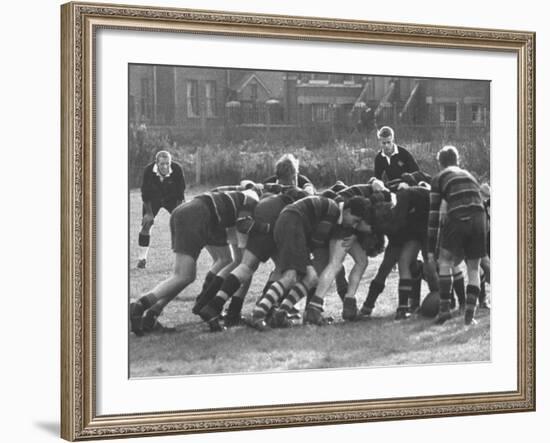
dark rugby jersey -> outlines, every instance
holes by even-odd
[[[206,202],[211,212],[212,217],[218,226],[227,228],[234,226],[241,210],[247,210],[252,212],[258,203],[259,197],[252,191],[247,191],[210,192],[202,194],[195,197]]]
[[[164,177],[162,181],[158,174],[154,172],[155,162],[151,163],[144,168],[143,179],[141,189],[141,193],[143,202],[157,202],[184,201],[184,192],[186,187],[182,166],[172,160],[171,165],[172,172],[169,176]]]
[[[320,196],[309,196],[287,206],[283,211],[290,211],[299,214],[302,220],[306,235],[310,237],[312,241],[316,246],[320,246],[326,242],[330,236],[331,232],[339,221],[341,215],[341,211],[338,203],[328,198]]]
[[[383,155],[381,150],[375,157],[375,178],[382,179],[384,172],[386,175],[386,181],[397,179],[401,177],[403,173],[411,173],[420,170],[413,156],[403,147],[397,146],[397,153],[391,156],[389,163],[386,156]]]
[[[301,190],[298,192],[292,192],[270,195],[260,200],[254,211],[253,217],[255,221],[264,224],[270,225],[263,230],[270,232],[273,228],[276,221],[283,209],[288,205],[305,196],[305,192]]]
[[[338,192],[337,193],[336,201],[343,201],[344,203],[348,201],[352,198],[357,196],[364,197],[370,199],[373,204],[380,201],[391,201],[391,193],[387,191],[374,192],[371,184],[356,184],[348,187]]]
[[[420,186],[414,186],[398,191],[396,195],[396,205],[392,209],[393,217],[392,227],[395,232],[403,229],[407,229],[416,232],[426,233],[427,226],[430,207],[430,190]]]
[[[474,212],[484,211],[485,209],[480,192],[480,187],[476,179],[468,172],[456,166],[452,166],[444,169],[432,179],[430,198],[430,209],[428,227],[428,249],[430,253],[435,251],[437,236],[440,220],[440,210],[441,200],[444,199],[447,203],[447,217],[451,217],[457,219],[468,219]]]

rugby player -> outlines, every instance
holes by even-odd
[[[202,249],[208,245],[211,249],[216,251],[216,255],[227,255],[229,248],[225,239],[225,229],[236,225],[237,218],[251,214],[259,200],[258,194],[252,190],[242,191],[218,192],[202,194],[175,209],[170,217],[170,224],[172,248],[174,252],[175,262],[173,275],[159,284],[136,301],[130,304],[130,321],[131,329],[137,336],[156,328],[157,320],[168,303],[174,299],[179,293],[195,280],[197,259]]]
[[[271,308],[277,305],[287,291],[287,295],[281,304],[276,316],[276,322],[280,322],[281,326],[287,326],[286,318],[296,304],[317,286],[318,275],[313,266],[310,254],[316,255],[316,250],[325,248],[335,226],[340,225],[344,228],[354,228],[366,214],[367,204],[365,198],[355,197],[342,206],[330,199],[320,196],[309,196],[287,206],[281,213],[275,224],[274,237],[277,253],[278,266],[282,274],[281,278],[271,284],[265,295],[259,299],[253,311],[252,326],[263,331],[267,327],[265,319]],[[309,300],[304,315],[304,323],[322,325],[325,321],[322,316],[324,299],[313,295]]]
[[[466,305],[464,315],[464,321],[466,325],[474,324],[474,319],[476,307],[480,293],[480,260],[487,254],[486,247],[487,226],[485,210],[480,192],[480,187],[476,179],[466,170],[459,168],[459,155],[457,149],[453,146],[445,146],[438,152],[437,157],[441,170],[432,180],[430,196],[430,211],[428,227],[428,259],[435,264],[435,252],[437,241],[438,229],[441,240],[438,260],[439,270],[440,308],[436,323],[441,324],[452,318],[451,310],[452,282],[452,270],[455,263],[464,259],[467,267],[468,283],[466,290]],[[442,200],[447,201],[447,213],[445,223],[440,227],[440,209]]]

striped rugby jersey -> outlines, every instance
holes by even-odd
[[[252,212],[256,206],[259,200],[258,194],[251,190],[245,191],[210,192],[208,192],[197,196],[196,198],[206,201],[213,217],[219,226],[226,228],[234,226],[239,215],[239,212],[245,210]]]
[[[430,197],[430,210],[428,224],[428,252],[435,252],[438,231],[440,220],[440,206],[443,198],[447,203],[447,217],[451,217],[455,219],[466,219],[476,212],[485,210],[482,198],[480,192],[480,186],[476,179],[467,171],[462,169],[457,166],[452,166],[444,169],[432,179]]]
[[[302,220],[306,235],[310,237],[315,246],[321,246],[328,240],[333,229],[337,224],[341,223],[341,216],[342,212],[338,203],[333,200],[326,197],[318,196],[309,196],[287,206],[282,212],[289,211],[299,214]]]

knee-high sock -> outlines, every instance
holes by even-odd
[[[460,306],[464,306],[466,301],[465,291],[465,287],[464,278],[461,270],[453,275],[453,289],[456,295],[458,302]]]
[[[230,274],[223,282],[220,289],[217,292],[215,296],[208,304],[216,313],[221,313],[224,305],[228,299],[232,297],[235,292],[240,288],[241,284],[238,278],[234,274]],[[207,291],[207,294],[210,289]]]
[[[225,280],[223,278],[216,275],[212,280],[206,291],[202,292],[196,301],[195,310],[199,310],[203,307],[207,305],[215,296]]]
[[[148,249],[149,251],[150,240],[150,236],[149,234],[145,234],[139,233],[138,241],[139,249],[139,259],[147,259]]]
[[[466,289],[466,309],[471,311],[476,309],[475,308],[480,294],[480,288],[476,286],[472,285],[468,285]]]
[[[265,295],[260,298],[257,303],[253,311],[253,317],[258,318],[265,318],[272,307],[277,305],[280,300],[283,296],[285,289],[283,285],[280,282],[276,281],[271,284],[270,288],[266,291]]]
[[[449,311],[451,306],[451,302],[452,292],[453,283],[452,274],[446,275],[439,275],[440,299],[440,311],[442,312]]]
[[[290,312],[293,307],[303,298],[308,296],[308,290],[306,286],[302,282],[298,282],[296,285],[291,288],[284,300],[281,304],[280,308],[286,312]]]
[[[412,295],[413,288],[412,279],[399,279],[398,296],[398,309],[408,309],[409,305],[409,299]]]

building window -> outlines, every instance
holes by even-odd
[[[472,123],[476,125],[484,124],[485,122],[485,108],[480,104],[472,104]]]
[[[258,100],[258,84],[256,83],[251,83],[250,86],[250,100],[253,102],[257,102]]]
[[[315,122],[326,122],[330,121],[330,111],[329,104],[323,103],[321,104],[312,104],[312,120]]]
[[[216,117],[216,83],[213,81],[208,81],[205,83],[206,105],[206,113],[208,117]]]
[[[324,84],[328,84],[329,82],[329,74],[312,73],[310,79],[310,83]]]
[[[198,88],[198,80],[188,80],[187,83],[186,99],[187,103],[187,117],[199,117],[199,111]]]
[[[354,76],[350,74],[344,74],[343,77],[343,83],[346,84],[353,84],[354,82]]]
[[[455,104],[442,104],[440,108],[440,122],[443,123],[455,123],[457,120],[457,105]]]

